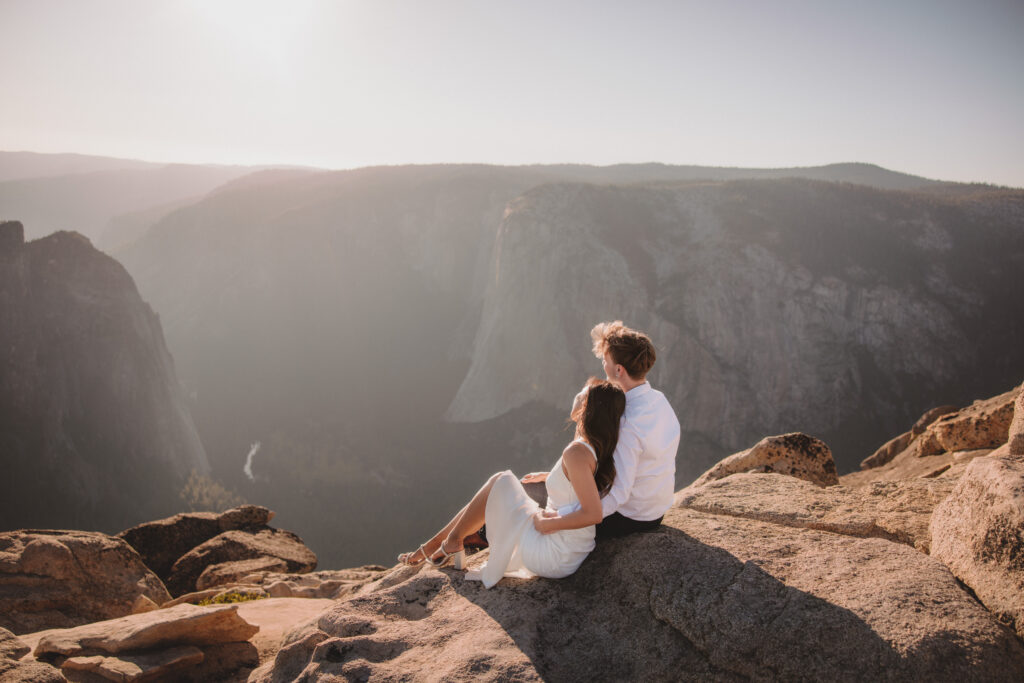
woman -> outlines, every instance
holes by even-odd
[[[471,572],[466,578],[482,580],[488,589],[506,575],[525,577],[538,575],[550,578],[561,578],[572,574],[594,547],[595,526],[602,518],[601,498],[610,488],[616,474],[612,457],[618,440],[620,419],[625,409],[625,396],[622,390],[608,381],[591,378],[577,397],[570,418],[576,425],[575,438],[564,450],[551,472],[526,476],[523,482],[547,481],[548,505],[543,510],[528,496],[519,480],[509,470],[493,475],[466,506],[438,533],[415,551],[399,555],[398,561],[409,566],[425,562],[439,567],[454,559],[457,568],[461,568],[464,539],[486,524],[490,551],[488,561],[479,572]]]

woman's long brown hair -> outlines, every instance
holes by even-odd
[[[587,391],[584,398],[571,414],[571,420],[576,423],[578,435],[584,439],[594,448],[597,458],[597,467],[594,475],[599,494],[603,497],[610,489],[616,475],[613,455],[618,441],[620,421],[625,409],[625,394],[620,388],[608,381],[591,377],[585,386]]]

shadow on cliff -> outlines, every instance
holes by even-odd
[[[503,583],[487,592],[478,582],[458,581],[453,585],[459,594],[488,613],[507,632],[545,680],[733,679],[760,678],[808,679],[826,676],[838,680],[875,674],[886,679],[901,669],[901,655],[854,612],[783,583],[751,562],[743,562],[729,552],[701,542],[676,528],[662,527],[655,532],[602,542],[574,576],[559,581],[503,579]]]

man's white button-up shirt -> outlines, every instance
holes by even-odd
[[[610,491],[602,499],[603,517],[616,513],[637,521],[649,521],[661,518],[673,503],[675,479],[675,460],[680,437],[680,426],[676,415],[662,392],[655,390],[646,382],[626,392],[626,411],[621,419],[618,443],[613,456],[617,473]]]

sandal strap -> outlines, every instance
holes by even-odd
[[[422,544],[419,549],[423,552],[425,562],[431,566],[436,567],[442,566],[450,555],[444,550],[444,543],[443,539],[438,549],[442,554],[442,558],[438,560],[433,560],[432,555],[427,555]]]
[[[403,553],[405,560],[400,560],[404,564],[408,566],[415,566],[420,563],[414,563],[409,562],[418,551],[423,557],[425,562],[430,562],[430,558],[425,549],[425,544],[421,544],[416,550],[409,553]]]
[[[446,538],[441,543],[437,551],[434,552],[440,552],[442,556],[440,559],[435,561],[430,558],[426,561],[431,564],[431,566],[439,567],[445,565],[450,558],[458,553],[463,552],[464,548],[461,548],[455,551],[449,552],[444,548]]]

